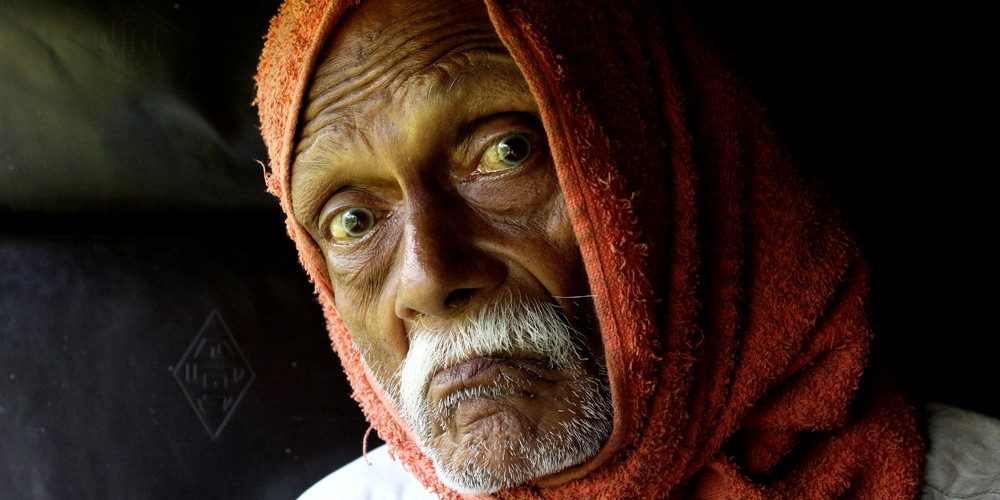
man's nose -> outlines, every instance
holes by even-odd
[[[403,252],[395,308],[397,316],[403,319],[415,319],[420,316],[444,317],[455,313],[474,301],[478,295],[501,284],[506,276],[506,267],[500,259],[477,243],[478,224],[484,224],[470,212],[457,207],[446,208],[438,204],[434,207],[421,207],[409,214],[404,231]]]

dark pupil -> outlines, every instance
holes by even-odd
[[[344,228],[347,233],[353,236],[358,236],[364,233],[371,227],[372,217],[368,210],[358,208],[349,210],[343,215],[342,222]]]
[[[531,149],[530,142],[523,135],[512,135],[501,140],[497,147],[497,150],[500,160],[509,165],[514,165],[523,161],[529,154]]]

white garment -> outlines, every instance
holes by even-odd
[[[928,451],[924,486],[920,500],[1000,500],[1000,420],[973,412],[939,404],[928,404]],[[424,500],[438,498],[425,488],[397,462],[389,457],[387,447],[383,445],[366,454],[371,466],[363,458],[359,458],[324,478],[300,496],[298,500]]]
[[[1000,420],[973,412],[939,404],[928,404],[928,451],[922,500],[977,500],[1000,499]]]
[[[383,445],[367,453],[367,463],[364,456],[351,462],[322,479],[300,496],[297,500],[424,500],[437,499],[436,495],[432,494],[396,461],[389,456],[387,446]]]

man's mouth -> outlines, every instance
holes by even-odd
[[[480,386],[490,386],[505,385],[513,392],[528,378],[537,378],[547,368],[545,360],[540,356],[520,356],[514,357],[502,355],[475,357],[438,371],[432,376],[427,392],[428,401],[441,401],[456,392]]]
[[[445,386],[457,384],[464,384],[464,382],[475,378],[498,363],[502,362],[506,359],[497,357],[477,357],[440,370],[432,377],[431,386]]]

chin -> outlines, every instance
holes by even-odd
[[[503,489],[531,483],[540,478],[585,462],[597,454],[611,433],[611,405],[607,385],[597,376],[574,381],[571,395],[555,402],[539,396],[471,395],[458,403],[449,421],[438,427],[430,420],[421,425],[421,446],[433,463],[438,476],[445,485],[463,494],[491,494]],[[539,414],[540,409],[550,411]]]
[[[394,378],[399,382],[393,396],[403,419],[409,424],[424,454],[431,460],[441,481],[449,487],[464,494],[484,494],[528,483],[586,461],[595,456],[611,434],[613,417],[609,383],[602,359],[584,346],[581,333],[571,327],[557,306],[543,301],[512,297],[505,301],[496,301],[459,322],[450,323],[443,329],[411,328],[409,349]]]

